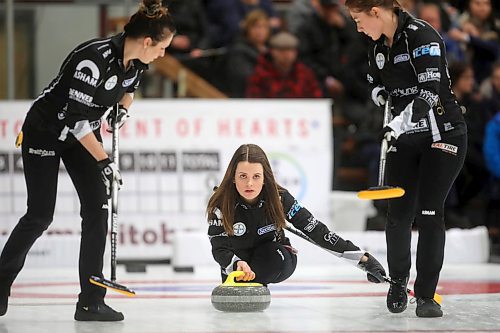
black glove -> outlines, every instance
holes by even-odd
[[[111,195],[111,187],[114,181],[119,190],[122,184],[123,184],[121,175],[117,165],[108,158],[97,162],[99,169],[100,167],[102,179],[106,188],[106,196],[109,198]]]
[[[126,120],[130,117],[128,113],[128,111],[124,106],[120,105],[116,117],[119,130],[124,124]],[[109,112],[106,119],[108,123],[109,127],[107,131],[111,133],[113,128],[113,126],[115,119],[114,114],[115,116],[115,112],[112,110],[113,111]]]
[[[364,253],[368,258],[369,259],[365,262],[359,262],[358,267],[367,272],[367,280],[373,283],[381,283],[385,281],[384,278],[386,275],[386,273],[383,267],[373,256],[368,253]]]
[[[378,137],[379,142],[380,142],[385,138],[387,141],[387,143],[391,143],[390,142],[394,137],[392,131],[393,133],[393,129],[391,127],[387,126],[386,126],[379,132]]]
[[[372,89],[372,91],[371,96],[373,101],[376,106],[384,106],[389,96],[389,93],[384,89],[386,88],[382,86],[378,86]]]

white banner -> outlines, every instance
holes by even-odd
[[[176,230],[206,230],[206,224],[204,211],[213,187],[219,183],[236,148],[245,143],[259,144],[267,153],[279,183],[285,187],[319,219],[328,224],[329,210],[329,198],[332,180],[332,138],[329,100],[140,100],[133,103],[130,111],[131,117],[120,131],[120,166],[125,183],[120,193],[119,220],[120,226],[118,256],[122,258],[165,258],[170,256],[170,234]],[[14,148],[14,142],[31,102],[0,102],[0,234],[8,234],[26,210],[26,193],[22,169],[21,150]],[[80,231],[79,205],[76,193],[62,166],[59,182],[55,216],[53,223],[47,232],[54,234],[74,234]],[[103,129],[104,147],[110,148],[110,134]]]

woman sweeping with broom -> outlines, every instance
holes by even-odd
[[[463,164],[467,145],[466,127],[461,110],[450,88],[444,44],[440,35],[426,22],[415,18],[400,8],[396,0],[346,0],[346,5],[360,32],[364,33],[374,41],[369,49],[369,70],[368,79],[372,87],[372,98],[377,106],[382,106],[390,95],[392,102],[392,113],[394,117],[383,130],[380,136],[389,142],[386,171],[387,184],[401,186],[406,192],[404,196],[389,201],[386,234],[389,274],[393,282],[387,296],[387,307],[390,312],[399,313],[407,308],[407,286],[411,264],[410,246],[412,225],[414,221],[419,231],[417,254],[415,292],[417,303],[416,314],[420,317],[439,317],[443,315],[440,305],[433,299],[443,262],[445,238],[444,203],[449,191]]]

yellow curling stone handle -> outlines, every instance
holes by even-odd
[[[240,287],[238,286],[245,287],[255,287],[262,286],[262,284],[261,283],[251,282],[239,282],[235,281],[235,278],[245,275],[246,274],[242,271],[234,271],[230,273],[226,279],[226,281],[221,285],[226,286],[231,286]]]

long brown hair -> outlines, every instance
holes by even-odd
[[[392,10],[396,8],[402,8],[398,0],[346,0],[344,5],[352,11],[357,12],[364,12],[369,13],[373,7],[379,7]]]
[[[264,174],[264,185],[259,196],[266,201],[264,205],[267,219],[275,224],[278,230],[285,228],[285,216],[280,198],[280,193],[284,189],[276,183],[272,169],[268,159],[264,151],[258,146],[254,144],[244,144],[237,149],[231,159],[220,185],[215,191],[209,200],[206,211],[208,219],[211,220],[216,218],[215,212],[219,209],[222,214],[222,222],[225,230],[229,235],[233,235],[233,229],[236,201],[239,195],[234,182],[236,169],[239,162],[259,163],[262,165]]]
[[[161,0],[143,0],[139,7],[138,11],[132,15],[129,21],[124,27],[125,35],[132,38],[149,37],[153,40],[153,45],[163,40],[172,34],[175,34],[176,30],[173,20],[166,7],[162,7]]]

